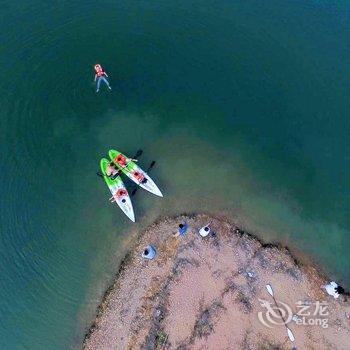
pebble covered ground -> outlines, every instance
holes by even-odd
[[[115,282],[106,292],[94,322],[86,336],[83,345],[84,350],[137,349],[284,349],[350,349],[350,303],[345,295],[336,300],[326,294],[322,286],[327,282],[314,268],[301,265],[286,248],[264,243],[226,220],[205,215],[196,215],[161,219],[137,235],[118,272]],[[293,343],[288,337],[286,327],[279,315],[272,315],[264,304],[274,305],[274,301],[267,291],[266,284],[272,285],[275,299],[290,308],[284,317],[295,338]],[[149,243],[156,247],[158,255],[152,260],[143,259],[140,254]],[[203,239],[198,233],[199,229],[210,222],[211,233]],[[187,222],[189,228],[184,236],[176,236],[178,225]],[[311,314],[303,317],[300,313],[302,307],[307,308],[302,312]],[[287,319],[294,314],[294,320]]]

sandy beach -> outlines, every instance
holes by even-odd
[[[350,349],[350,297],[342,295],[336,300],[325,292],[323,287],[327,281],[314,267],[306,266],[297,261],[286,248],[264,243],[255,237],[243,231],[229,220],[201,215],[160,219],[142,232],[138,232],[118,271],[115,281],[106,292],[97,312],[96,319],[84,338],[83,349],[88,350],[127,349],[334,349]],[[156,247],[158,255],[152,260],[143,259],[140,254],[149,243]],[[179,223],[187,223],[188,229],[184,236],[175,236]],[[209,223],[211,228],[210,234],[204,238],[198,234],[198,229]],[[272,296],[268,293],[266,285],[271,285],[278,309]],[[287,334],[288,327],[296,340],[291,341]]]

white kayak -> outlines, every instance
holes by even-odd
[[[115,150],[109,150],[109,156],[110,158],[122,172],[138,185],[149,192],[163,198],[163,194],[154,182],[146,172],[139,167],[136,163],[129,159],[124,155],[120,152]]]
[[[127,190],[120,176],[117,176],[114,180],[106,175],[106,169],[110,161],[103,157],[100,162],[101,170],[106,183],[112,195],[111,199],[110,197],[111,202],[116,202],[120,208],[128,217],[131,221],[135,222],[134,212],[131,200]]]

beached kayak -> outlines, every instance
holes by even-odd
[[[122,170],[124,174],[141,187],[146,190],[158,196],[163,197],[162,193],[154,182],[145,171],[144,171],[134,162],[130,160],[128,162],[128,158],[120,152],[115,150],[110,150],[109,155],[110,159],[118,166],[118,168]]]
[[[132,203],[127,190],[120,176],[118,176],[114,179],[112,179],[106,175],[106,169],[110,161],[105,158],[101,158],[100,164],[101,170],[106,183],[113,197],[112,196],[111,200],[116,202],[123,212],[128,216],[131,221],[135,222],[135,218]]]

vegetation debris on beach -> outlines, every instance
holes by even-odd
[[[133,246],[114,283],[108,290],[100,307],[94,325],[86,335],[83,345],[84,350],[135,349],[268,349],[290,349],[294,346],[299,349],[347,349],[350,337],[350,320],[345,316],[350,307],[345,297],[335,300],[327,295],[322,288],[325,283],[324,277],[313,267],[305,266],[296,260],[286,248],[264,243],[227,220],[203,215],[195,215],[161,219],[143,231],[137,233]],[[273,285],[276,299],[290,306],[295,314],[298,301],[305,301],[309,303],[326,302],[328,310],[328,327],[312,325],[297,325],[293,320],[288,325],[295,337],[293,344],[288,340],[284,323],[267,327],[259,319],[258,314],[264,311],[261,300],[272,300],[266,289],[267,284]],[[140,253],[146,244],[153,244],[157,249],[157,257],[153,260],[142,259]],[[211,222],[211,230],[216,233],[203,238],[197,232],[206,222]],[[188,222],[187,235],[175,236],[179,222]]]

